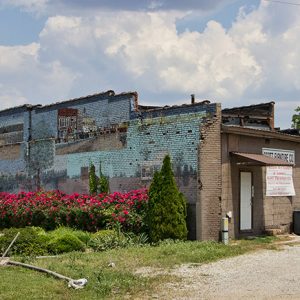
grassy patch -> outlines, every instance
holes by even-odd
[[[180,279],[169,275],[141,276],[134,273],[140,267],[170,268],[183,263],[201,264],[232,256],[239,255],[252,250],[271,247],[274,238],[268,237],[240,241],[228,246],[213,242],[183,242],[163,243],[158,246],[133,247],[125,249],[118,249],[97,253],[90,253],[74,252],[52,258],[34,259],[30,258],[29,263],[52,270],[75,279],[88,278],[88,285],[82,290],[69,289],[66,283],[43,274],[18,267],[0,267],[0,283],[1,299],[112,299],[137,298],[141,295],[152,294],[160,284]],[[114,268],[108,267],[111,262],[115,264]]]

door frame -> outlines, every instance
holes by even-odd
[[[252,233],[253,231],[253,207],[254,199],[253,195],[252,190],[254,186],[253,177],[253,171],[249,170],[241,169],[239,171],[239,220],[238,224],[239,232],[242,233]],[[241,174],[242,172],[251,173],[251,229],[246,229],[242,230],[241,227]]]

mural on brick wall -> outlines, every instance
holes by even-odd
[[[201,140],[200,130],[203,124],[216,113],[216,105],[207,103],[158,108],[138,108],[136,95],[111,93],[82,98],[43,107],[24,107],[21,111],[12,109],[8,112],[0,112],[0,191],[16,192],[22,190],[36,190],[40,188],[48,190],[59,189],[67,193],[89,193],[88,174],[88,168],[92,162],[96,167],[96,171],[98,176],[100,162],[103,175],[109,178],[110,191],[127,191],[143,187],[148,187],[156,170],[160,169],[165,155],[169,154],[172,159],[173,168],[176,179],[181,191],[187,197],[189,204],[188,213],[193,215],[193,211],[197,198],[197,174],[200,166],[198,159]],[[136,101],[134,108],[132,104],[133,97]]]
[[[30,128],[30,130],[24,132],[24,139],[20,145],[12,144],[10,151],[4,150],[5,155],[14,153],[14,160],[8,160],[12,157],[3,157],[0,163],[5,176],[12,176],[4,179],[9,188],[8,181],[19,173],[28,178],[23,180],[21,185],[26,188],[32,186],[64,189],[69,192],[88,189],[87,169],[91,162],[97,167],[101,160],[103,174],[110,178],[111,189],[123,191],[148,185],[153,177],[154,172],[161,167],[161,163],[165,155],[169,154],[172,158],[174,172],[183,191],[192,196],[187,195],[191,202],[195,202],[195,197],[190,192],[196,185],[196,181],[198,165],[198,145],[200,141],[200,127],[207,117],[215,112],[215,105],[207,104],[186,105],[137,111],[132,111],[132,94],[123,94],[117,97],[113,95],[108,98],[83,98],[65,103],[36,108],[23,119],[27,122],[23,129],[21,126],[9,127],[23,118],[7,116],[4,122],[6,135],[8,130],[15,132]]]
[[[57,143],[65,142],[63,143],[74,141],[81,139],[85,139],[97,135],[98,127],[97,127],[95,119],[91,117],[86,113],[85,108],[82,113],[80,110],[72,108],[65,108],[61,109],[58,109],[58,134]]]
[[[23,141],[23,124],[13,124],[15,125],[11,125],[0,127],[0,145],[4,145],[11,144],[19,143]]]
[[[64,183],[62,182],[62,187],[74,190],[78,188],[78,182],[83,180],[82,170],[88,167],[91,161],[97,167],[100,160],[102,163],[102,170],[105,176],[109,177],[114,189],[123,190],[148,185],[152,179],[155,171],[160,169],[163,159],[166,154],[170,154],[172,158],[174,172],[183,191],[191,194],[196,184],[198,161],[198,146],[200,139],[200,128],[202,120],[206,116],[206,112],[199,110],[198,112],[189,114],[182,114],[159,117],[136,118],[129,121],[126,130],[126,143],[124,147],[117,146],[116,141],[116,135],[109,135],[105,138],[110,147],[104,148],[104,144],[97,150],[88,152],[84,151],[64,152],[60,145],[56,147],[56,158],[61,157],[66,162],[67,176],[70,179]],[[195,202],[195,196],[190,196],[189,199]],[[93,145],[94,141],[90,140],[88,144]],[[57,162],[57,166],[61,165],[61,162]]]
[[[0,160],[11,160],[18,159],[21,155],[21,149],[20,144],[23,140],[23,124],[11,124],[13,125],[9,125],[0,127]]]
[[[127,135],[127,130],[128,124],[124,122],[120,124],[112,124],[105,126],[98,126],[95,119],[87,114],[85,107],[82,111],[74,108],[65,108],[61,109],[58,109],[58,118],[57,122],[58,130],[58,137],[56,140],[57,145],[56,150],[57,155],[76,153],[97,151],[119,149],[126,147]]]

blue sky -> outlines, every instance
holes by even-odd
[[[180,0],[133,0],[129,1],[117,0],[0,0],[0,110],[25,103],[44,104],[112,89],[117,92],[136,91],[140,94],[140,103],[151,105],[179,104],[189,101],[190,94],[195,94],[198,100],[208,99],[214,102],[221,102],[224,108],[270,101],[276,101],[276,125],[285,128],[290,126],[291,117],[296,106],[300,105],[299,95],[300,85],[300,42],[298,38],[300,33],[300,0],[293,1],[299,6],[279,3],[273,1],[239,0],[184,1]]]

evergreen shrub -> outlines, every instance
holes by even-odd
[[[176,184],[171,165],[171,160],[168,154],[164,159],[162,168],[160,172],[156,172],[155,174],[149,190],[149,198],[147,215],[146,220],[149,232],[149,236],[152,242],[157,242],[164,239],[185,240],[187,237],[186,214],[186,202],[185,198],[178,188]]]

